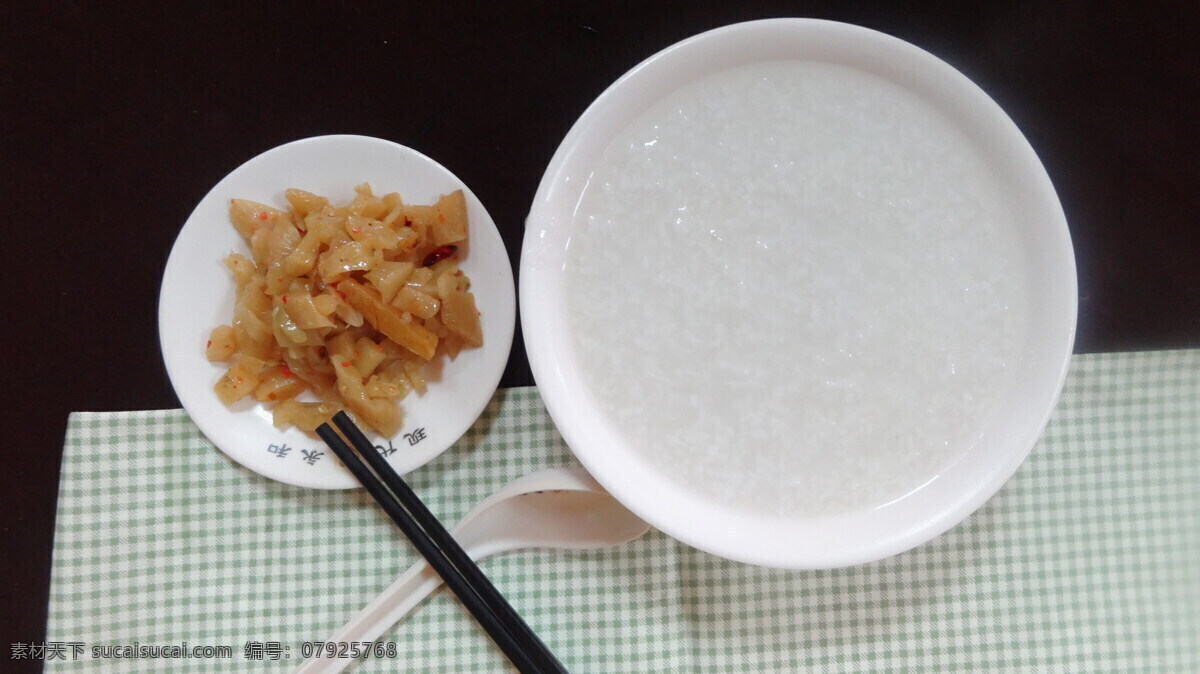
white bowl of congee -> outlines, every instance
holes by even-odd
[[[692,37],[651,57],[618,80],[589,107],[565,138],[545,173],[527,222],[519,282],[523,334],[536,381],[556,426],[581,462],[623,504],[664,532],[700,550],[747,563],[786,568],[833,568],[878,560],[918,546],[962,521],[999,490],[1034,446],[1057,400],[1071,355],[1078,306],[1075,267],[1067,223],[1047,173],[1019,129],[981,89],[940,59],[908,43],[864,28],[824,21],[793,19],[742,23]]]

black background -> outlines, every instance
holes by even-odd
[[[859,24],[907,40],[937,55],[974,80],[1008,112],[1038,152],[1061,197],[1075,246],[1081,287],[1077,353],[1200,346],[1200,267],[1198,263],[1200,56],[1190,42],[1200,33],[1200,4],[1184,2],[1138,4],[1015,2],[969,3],[842,2],[583,3],[575,4],[429,3],[259,4],[4,3],[0,8],[0,115],[4,307],[4,439],[0,471],[3,613],[0,631],[3,662],[12,641],[43,641],[58,471],[69,411],[177,408],[158,350],[156,319],[158,284],[175,235],[197,202],[228,172],[264,150],[298,138],[333,133],[367,134],[406,144],[438,160],[471,187],[494,217],[516,265],[525,216],[545,166],[572,123],[607,85],[652,53],[703,30],[749,19],[784,16],[825,18]],[[502,386],[533,384],[518,332]]]

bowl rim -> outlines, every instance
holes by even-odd
[[[919,47],[871,29],[832,21],[793,18],[752,21],[710,30],[667,47],[633,67],[595,99],[568,132],[547,166],[527,219],[518,282],[522,332],[532,372],[548,412],[574,454],[606,489],[629,509],[665,533],[696,548],[737,561],[783,568],[835,568],[878,560],[911,549],[943,533],[978,509],[1013,475],[1041,435],[1062,390],[1073,347],[1078,306],[1075,261],[1066,220],[1050,179],[1032,147],[1014,123],[985,92],[954,68]],[[697,61],[736,61],[733,50],[756,53],[771,49],[762,44],[799,44],[805,42],[829,43],[839,56],[856,54],[871,61],[895,56],[925,75],[917,82],[933,93],[953,93],[959,114],[971,115],[1003,141],[1002,150],[1019,161],[1021,188],[1029,191],[1049,245],[1042,261],[1055,281],[1049,291],[1054,307],[1047,317],[1056,323],[1037,365],[1020,374],[1039,378],[1041,388],[1032,410],[1021,415],[1021,426],[999,434],[993,442],[1010,448],[972,472],[961,461],[942,473],[962,470],[970,485],[952,492],[957,498],[927,509],[910,527],[875,540],[857,540],[852,532],[862,527],[863,518],[824,517],[824,526],[842,534],[797,543],[795,538],[813,532],[809,529],[790,529],[774,540],[765,540],[772,526],[794,524],[789,520],[754,517],[757,524],[683,497],[668,479],[646,478],[643,464],[624,452],[611,429],[596,421],[595,402],[574,374],[569,350],[551,331],[560,311],[561,262],[547,242],[571,223],[562,211],[581,187],[576,175],[589,153],[608,143],[600,128],[625,126],[605,117],[631,117],[672,90],[662,84],[679,86],[693,79]],[[750,58],[746,62],[774,59]]]

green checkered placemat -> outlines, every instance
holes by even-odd
[[[1064,394],[1041,443],[1006,487],[968,520],[923,547],[881,562],[834,571],[796,572],[753,567],[713,558],[654,532],[620,548],[591,552],[526,551],[487,560],[483,569],[570,670],[582,672],[835,671],[1093,671],[1200,672],[1200,350],[1084,356],[1074,359]],[[208,443],[182,411],[72,414],[65,445],[55,539],[47,643],[38,645],[48,668],[111,671],[280,671],[297,666],[302,642],[323,640],[416,560],[411,548],[363,491],[323,492],[278,484],[240,468]],[[470,434],[443,456],[408,477],[433,511],[449,524],[502,485],[532,470],[574,462],[542,406],[535,388],[500,390]],[[440,590],[380,642],[395,645],[396,656],[362,661],[357,671],[507,672],[506,661],[452,595]],[[116,654],[148,654],[142,647],[228,647],[228,658],[206,650],[188,659],[115,659]],[[13,644],[13,657],[27,656],[24,645]]]

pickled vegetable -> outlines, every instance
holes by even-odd
[[[410,391],[425,391],[424,364],[439,357],[455,357],[461,348],[482,345],[482,332],[469,280],[458,267],[468,234],[466,202],[461,190],[441,197],[434,206],[406,204],[396,192],[378,197],[363,183],[347,206],[334,207],[328,198],[298,189],[285,190],[288,208],[282,209],[239,198],[230,202],[230,221],[248,244],[250,256],[234,253],[224,260],[238,288],[231,324],[215,327],[204,347],[209,361],[233,363],[213,388],[224,404],[231,405],[250,396],[273,407],[274,424],[279,427],[295,426],[310,433],[339,409],[346,409],[361,423],[388,437],[397,433],[403,424],[399,403]]]

